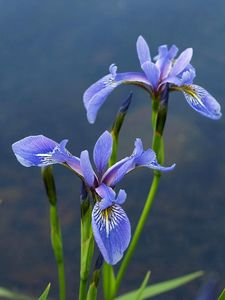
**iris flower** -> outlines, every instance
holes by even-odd
[[[163,91],[167,87],[171,91],[181,91],[189,105],[195,110],[206,117],[217,120],[221,117],[220,106],[213,96],[208,93],[205,89],[193,83],[196,73],[194,68],[190,63],[193,52],[192,48],[188,48],[185,50],[176,58],[179,49],[174,45],[168,49],[167,45],[163,45],[158,48],[158,55],[152,60],[149,48],[146,42],[142,36],[139,36],[137,40],[137,52],[141,67],[143,72],[133,72],[117,73],[117,66],[114,64],[110,65],[109,70],[109,74],[105,76],[89,87],[84,93],[83,100],[87,113],[87,118],[90,123],[94,123],[96,118],[97,113],[109,94],[118,86],[122,84],[133,84],[138,85],[148,90],[152,97],[157,98]]]
[[[158,164],[155,152],[150,149],[144,151],[141,139],[136,139],[135,143],[135,147],[132,155],[121,160],[107,169],[108,162],[112,152],[112,135],[106,130],[99,138],[94,147],[93,158],[96,169],[95,172],[90,161],[89,154],[87,150],[81,152],[80,158],[73,156],[66,148],[67,140],[58,143],[42,135],[32,136],[27,137],[13,144],[12,147],[14,153],[21,164],[26,167],[34,166],[43,167],[57,163],[62,164],[70,168],[82,179],[89,190],[94,197],[94,205],[92,213],[92,227],[95,240],[106,262],[110,264],[116,264],[122,257],[124,252],[129,244],[131,235],[130,222],[125,212],[121,206],[126,201],[126,192],[120,189],[117,195],[115,190],[115,185],[128,173],[138,167],[145,167],[162,171],[169,171],[173,169],[175,165],[168,167],[164,167]]]

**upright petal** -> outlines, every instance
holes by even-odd
[[[149,48],[147,43],[143,37],[141,36],[139,36],[137,40],[136,46],[137,50],[137,52],[141,67],[145,62],[150,61],[151,61],[151,57]]]
[[[102,254],[105,261],[109,264],[113,265],[117,263],[123,256],[124,251],[126,250],[129,244],[131,235],[131,230],[130,223],[126,214],[122,208],[119,205],[115,204],[105,210],[101,210],[99,206],[99,202],[97,202],[93,208],[92,217],[92,225],[94,237],[99,249]]]
[[[99,176],[101,176],[107,165],[111,155],[112,151],[112,143],[113,143],[111,134],[107,131],[105,131],[99,138],[96,143],[94,148],[93,155],[94,160],[98,173]]]
[[[160,72],[158,68],[154,63],[150,61],[147,61],[141,65],[142,68],[145,74],[154,90],[157,90],[158,83],[160,76]]]
[[[58,163],[65,163],[69,160],[71,160],[72,156],[65,148],[62,151],[62,146],[56,142],[42,135],[38,135],[34,136],[30,136],[16,142],[12,146],[13,151],[17,158],[20,163],[24,166],[28,167],[32,166],[36,166],[40,167]],[[60,142],[65,146],[67,140]]]
[[[187,49],[183,51],[177,59],[176,59],[174,64],[170,73],[170,76],[175,76],[182,72],[187,66],[190,62],[193,54],[193,49],[191,48],[187,48]]]
[[[172,67],[173,61],[178,51],[178,48],[174,45],[172,45],[168,52],[168,50],[167,45],[163,45],[159,47],[158,53],[159,53],[157,57],[156,58],[156,65],[160,71],[160,79],[161,81],[165,79],[168,75],[170,72]]]
[[[93,169],[89,158],[89,154],[87,150],[85,150],[81,152],[80,161],[81,168],[83,176],[85,181],[89,187],[93,187],[94,185],[95,180],[96,176]]]
[[[127,195],[125,191],[121,189],[120,189],[117,197],[116,194],[114,190],[110,187],[102,183],[102,184],[95,189],[95,190],[102,199],[99,203],[99,205],[102,210],[107,208],[113,204],[122,204],[125,202]]]
[[[86,109],[88,121],[94,124],[98,111],[110,93],[118,86],[122,84],[127,83],[143,85],[149,85],[149,82],[147,78],[144,74],[136,72],[118,73],[117,75],[115,72],[115,67],[110,66],[111,73],[105,76],[88,88],[85,92],[83,98],[84,105]]]
[[[181,86],[180,88],[184,95],[189,105],[195,110],[201,114],[207,117],[215,120],[219,119],[222,115],[221,113],[221,109],[220,105],[212,95],[208,93],[205,89],[197,85],[189,85],[185,86]]]

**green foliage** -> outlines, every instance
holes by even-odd
[[[170,280],[160,283],[154,284],[144,289],[141,294],[141,297],[138,298],[140,290],[140,289],[127,293],[114,299],[115,300],[141,300],[148,299],[154,296],[161,294],[179,287],[203,275],[203,271],[199,271],[199,272],[192,273],[181,277]],[[224,298],[220,299],[218,300],[224,300],[222,299]]]
[[[219,300],[225,300],[225,290],[224,288],[218,299]]]
[[[49,283],[45,290],[38,299],[39,300],[47,300],[47,299],[49,292],[51,284]]]
[[[134,299],[138,300],[141,300],[145,289],[148,283],[150,276],[150,271],[148,271],[138,291],[137,292],[136,298]]]
[[[33,300],[35,299],[28,296],[15,292],[13,292],[5,288],[1,287],[0,288],[0,299],[3,298],[3,299],[20,300]]]

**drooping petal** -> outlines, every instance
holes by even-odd
[[[79,159],[73,157],[70,153],[65,147],[67,140],[63,140],[60,144],[42,135],[37,135],[35,136],[30,136],[20,140],[12,145],[12,149],[18,160],[22,165],[27,167],[34,166],[42,167],[45,166],[58,163],[67,163],[67,161],[73,161],[74,164],[76,164],[76,167],[79,171]]]
[[[92,227],[95,240],[104,259],[107,263],[113,265],[117,263],[123,256],[124,251],[126,250],[129,244],[131,235],[131,229],[129,219],[124,211],[119,205],[115,204],[105,210],[101,210],[99,206],[99,202],[97,202],[94,207],[92,213]]]
[[[155,64],[150,61],[147,61],[141,65],[142,68],[145,74],[154,90],[157,90],[158,83],[160,76],[160,72],[158,68]]]
[[[152,169],[157,169],[164,172],[169,171],[170,171],[176,166],[174,165],[173,165],[169,167],[164,167],[158,164],[156,160],[156,156],[155,152],[151,149],[143,150],[143,147],[141,139],[136,139],[135,144],[135,148],[131,156],[124,159],[118,162],[107,170],[104,175],[103,174],[102,180],[106,185],[114,187],[125,175],[133,170],[137,167],[146,167]]]
[[[143,37],[141,36],[139,36],[137,40],[136,46],[137,50],[137,52],[141,67],[145,62],[150,61],[151,61],[151,57],[149,48],[147,43]]]
[[[99,176],[101,176],[108,163],[109,160],[112,152],[112,143],[113,143],[111,134],[107,131],[105,131],[99,138],[96,143],[94,148],[93,155],[94,160],[98,173]]]
[[[112,70],[111,66],[111,73],[105,76],[101,79],[88,88],[85,92],[83,98],[84,105],[86,109],[87,113],[87,118],[90,123],[94,123],[97,115],[98,111],[110,93],[118,86],[122,84],[127,83],[145,85],[149,85],[149,82],[147,78],[143,73],[133,72],[121,73],[115,74],[115,69]]]
[[[134,161],[135,157],[129,156],[131,157],[127,157],[121,160],[109,168],[104,174],[102,178],[102,183],[103,181],[106,185],[114,187],[127,173],[132,167],[133,169]]]
[[[180,87],[189,105],[195,110],[201,114],[209,118],[217,120],[218,119],[222,116],[220,104],[216,101],[216,99],[203,88],[197,85],[188,85],[186,86],[182,86]]]
[[[80,159],[80,163],[83,176],[85,181],[89,187],[93,187],[94,185],[95,180],[96,176],[93,169],[89,158],[89,154],[87,150],[85,150],[81,152]]]
[[[188,48],[182,52],[176,60],[174,64],[170,73],[170,76],[175,76],[182,72],[187,66],[190,62],[193,54],[193,50],[192,48]]]
[[[165,167],[159,164],[156,159],[154,160],[150,163],[139,165],[140,166],[149,167],[149,168],[163,172],[167,172],[171,171],[175,168],[176,164],[175,163],[168,167]]]

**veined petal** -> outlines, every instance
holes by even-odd
[[[143,37],[141,36],[139,36],[137,40],[136,46],[137,50],[137,52],[141,67],[145,62],[150,61],[151,63],[151,57],[149,48],[147,43]]]
[[[158,83],[160,76],[160,72],[158,68],[154,63],[150,61],[147,61],[141,65],[141,67],[143,70],[145,74],[152,86],[156,91],[158,84]]]
[[[135,158],[132,156],[128,157],[127,157],[121,160],[109,168],[104,174],[102,178],[102,182],[109,186],[110,186],[114,187],[127,173],[129,170],[133,168]]]
[[[35,136],[30,136],[20,140],[12,145],[12,149],[18,160],[22,165],[27,167],[34,166],[42,167],[45,166],[58,163],[65,163],[73,157],[65,147],[67,140],[63,140],[60,144],[42,135],[37,135]],[[78,168],[79,163],[78,161],[77,166]],[[74,157],[75,161],[77,159]]]
[[[187,49],[183,51],[175,61],[175,62],[170,73],[170,76],[175,76],[182,72],[187,66],[190,62],[193,54],[193,49],[191,48],[187,48]]]
[[[94,207],[92,213],[92,227],[95,240],[104,259],[107,263],[113,265],[117,263],[123,256],[124,251],[126,250],[129,244],[131,235],[131,230],[130,223],[126,214],[122,208],[117,204],[115,204],[105,210],[101,210],[99,206],[99,202],[97,202]]]
[[[180,87],[189,105],[195,110],[201,114],[209,118],[216,120],[220,118],[222,116],[221,111],[220,105],[212,95],[208,93],[205,89],[197,85],[185,85],[187,86],[182,86]]]
[[[84,105],[86,109],[87,113],[87,118],[90,123],[94,123],[99,109],[105,101],[108,96],[115,88],[121,84],[126,83],[146,85],[150,85],[150,84],[147,78],[143,73],[135,72],[120,73],[116,74],[114,67],[110,66],[111,73],[105,76],[101,79],[88,88],[85,92],[83,98]]]
[[[154,160],[150,163],[145,165],[143,165],[141,166],[149,167],[149,168],[157,170],[163,172],[167,172],[171,171],[175,168],[176,164],[175,163],[172,165],[168,167],[161,166],[157,161],[156,159]]]
[[[107,131],[105,131],[99,138],[96,143],[94,148],[93,155],[94,160],[98,173],[99,177],[100,176],[104,173],[103,172],[107,165],[112,152],[112,143],[113,143],[111,134]]]
[[[135,148],[131,156],[124,159],[120,161],[108,169],[105,173],[102,178],[102,183],[103,181],[106,185],[114,187],[125,175],[133,170],[138,167],[146,167],[152,169],[157,169],[164,172],[172,170],[175,166],[176,165],[173,165],[169,167],[164,167],[158,164],[156,159],[156,155],[154,151],[150,148],[144,151],[141,139],[136,139],[135,144]]]
[[[95,178],[96,176],[93,169],[89,158],[89,154],[87,150],[85,150],[81,152],[80,161],[81,168],[83,176],[85,181],[89,187],[93,187],[94,185]]]

